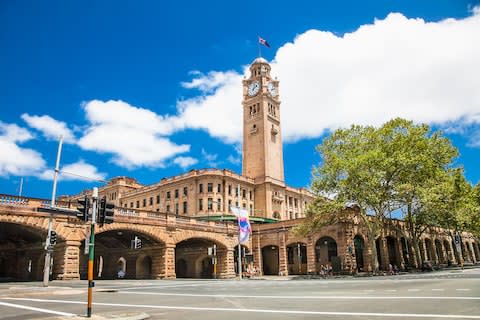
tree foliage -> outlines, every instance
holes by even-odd
[[[443,211],[436,210],[440,205],[433,206],[433,199],[427,203],[429,191],[443,181],[451,169],[454,160],[459,153],[449,140],[437,132],[432,132],[428,126],[397,118],[386,123],[379,128],[355,125],[348,129],[339,129],[326,139],[317,148],[322,160],[319,166],[313,169],[312,190],[317,196],[307,210],[307,218],[299,230],[304,233],[309,232],[336,221],[346,214],[344,208],[350,204],[357,204],[360,209],[358,214],[365,224],[368,231],[368,237],[371,247],[375,250],[375,239],[392,216],[401,213],[416,241],[423,231],[426,225],[439,222],[438,214]],[[377,266],[376,255],[372,254],[372,265]]]

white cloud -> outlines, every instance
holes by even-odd
[[[209,153],[204,149],[202,147],[201,152],[202,156],[206,162],[208,166],[215,167],[219,166],[218,165],[218,162],[216,161],[218,157],[218,154],[211,154]]]
[[[78,144],[82,149],[114,154],[112,161],[121,166],[132,168],[143,166],[152,167],[163,167],[166,160],[178,154],[190,151],[190,145],[177,145],[164,136],[172,133],[182,126],[175,117],[162,117],[149,110],[133,106],[121,101],[104,101],[93,100],[83,105],[89,125],[83,137],[79,139]]]
[[[183,157],[182,156],[175,158],[173,161],[173,163],[178,165],[179,166],[183,169],[184,169],[198,163],[198,160],[194,158],[190,157]]]
[[[242,158],[237,155],[237,156],[230,155],[227,157],[227,161],[229,161],[231,163],[235,165],[240,165],[241,163]]]
[[[47,115],[39,116],[31,116],[25,113],[20,116],[29,126],[42,132],[45,137],[50,140],[57,140],[61,136],[63,136],[65,143],[74,143],[74,136],[71,130],[67,127],[66,123],[55,119]]]
[[[96,167],[81,160],[77,162],[63,166],[60,170],[59,180],[77,180],[86,181],[101,180],[105,180],[106,174],[98,171]],[[43,171],[38,177],[44,180],[53,180],[54,170],[49,169]]]
[[[279,77],[283,133],[284,141],[293,141],[304,138],[320,136],[327,131],[356,124],[378,125],[396,116],[432,124],[460,121],[474,122],[478,126],[480,122],[480,40],[480,9],[474,9],[471,17],[463,19],[449,19],[437,22],[426,22],[421,19],[411,19],[397,13],[390,14],[384,19],[375,20],[372,24],[361,26],[358,30],[341,36],[317,30],[309,30],[279,48],[271,65],[273,75]],[[242,93],[241,86],[242,74],[227,71],[200,74],[185,87],[197,88],[204,92],[199,96],[178,102],[179,116],[185,127],[205,129],[211,135],[227,142],[236,142],[242,140]]]
[[[33,136],[25,129],[13,124],[7,124],[0,121],[0,175],[5,177],[10,175],[21,176],[25,176],[33,174],[41,170],[45,167],[45,162],[40,153],[34,150],[27,148],[22,148],[16,144],[30,140]]]

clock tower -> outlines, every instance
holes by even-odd
[[[278,81],[271,78],[270,72],[271,68],[267,61],[260,57],[254,60],[250,67],[250,78],[243,80],[243,160],[242,175],[255,179],[255,184],[268,182],[280,185],[284,185],[284,176],[283,153],[280,122],[280,105],[278,85]]]

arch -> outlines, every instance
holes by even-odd
[[[334,272],[339,271],[340,267],[340,259],[338,256],[337,245],[336,241],[332,238],[328,236],[323,236],[316,241],[315,246],[315,251],[316,271],[319,272],[321,271],[323,265],[331,265]]]
[[[117,277],[121,279],[125,278],[127,270],[127,263],[126,259],[122,256],[117,261],[116,266],[117,273]]]
[[[149,279],[151,278],[152,264],[152,260],[150,256],[146,255],[142,255],[137,258],[136,263],[136,279]]]
[[[432,261],[433,259],[433,245],[431,239],[427,238],[424,239],[425,247],[425,257],[427,261]]]
[[[365,243],[363,238],[361,235],[357,234],[354,238],[354,251],[356,262],[356,266],[357,272],[363,272],[364,270],[364,263],[365,257],[364,259],[365,249]]]
[[[48,230],[31,224],[22,225],[20,223],[8,221],[1,221],[0,226],[0,279],[15,281],[38,281],[43,279],[43,271],[45,255],[44,243]],[[58,253],[60,249],[58,243],[63,241],[63,237],[57,237],[57,245],[53,245],[53,251],[52,258],[59,255]],[[53,279],[63,272],[59,267],[51,270]]]
[[[262,270],[264,275],[278,275],[279,273],[279,247],[275,245],[270,245],[262,247],[262,262],[263,270]]]
[[[440,264],[446,264],[444,252],[441,241],[439,239],[435,239],[434,242],[435,251],[437,259],[437,263]]]
[[[175,245],[175,257],[176,261],[175,265],[180,268],[178,272],[176,271],[177,277],[188,278],[214,278],[223,275],[234,270],[227,270],[228,264],[227,265],[228,248],[221,243],[212,240],[213,237],[206,238],[200,237],[194,237],[183,240]],[[215,268],[212,260],[216,261]],[[213,252],[213,248],[215,248],[215,252]]]
[[[401,263],[400,258],[398,254],[398,250],[397,239],[392,236],[387,236],[386,238],[386,242],[387,246],[389,261],[387,262],[393,266],[397,266],[398,267]]]
[[[286,245],[287,253],[287,260],[288,274],[295,275],[307,274],[307,247],[306,243],[298,242],[294,243]]]

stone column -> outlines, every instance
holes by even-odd
[[[316,273],[315,248],[315,244],[314,244],[311,236],[310,235],[307,239],[307,249],[306,247],[307,255],[307,274],[314,274]]]
[[[285,233],[284,231],[280,234],[279,253],[279,275],[283,275],[284,276],[288,275],[288,263],[286,246],[285,241]]]
[[[232,247],[234,248],[230,248],[223,250],[219,251],[217,256],[218,260],[218,268],[219,266],[218,274],[218,278],[225,279],[229,278],[233,278],[236,276],[235,272],[235,268],[234,251],[239,249],[236,247]]]
[[[175,269],[175,244],[168,244],[162,248],[154,249],[152,253],[152,278],[156,279],[171,278],[176,278]]]
[[[252,247],[254,259],[254,265],[260,273],[264,274],[263,273],[263,267],[262,254],[261,241],[261,237],[257,232],[257,236],[252,237]]]
[[[80,279],[79,267],[80,255],[80,248],[81,242],[74,240],[65,240],[67,241],[60,242],[55,245],[53,256],[53,278],[63,280],[76,280]]]

